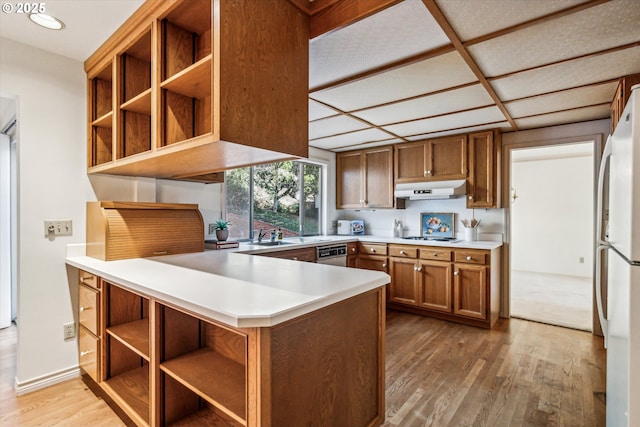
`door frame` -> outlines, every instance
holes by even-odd
[[[502,263],[502,288],[500,317],[511,318],[510,307],[510,299],[511,291],[510,280],[511,266],[510,262],[511,254],[511,211],[510,207],[511,201],[511,151],[515,149],[550,147],[548,146],[593,142],[594,200],[597,196],[597,187],[598,173],[603,150],[603,134],[589,134],[555,139],[503,143],[503,151],[502,166],[503,176],[501,189],[502,193],[503,206],[505,210],[505,237],[503,242]],[[593,298],[592,315],[592,334],[603,336],[601,325],[597,313],[595,293],[595,261],[592,270],[592,292]],[[592,234],[595,243],[596,229],[596,217],[597,203],[593,205],[593,216],[594,220]],[[594,245],[594,257],[597,256],[595,244]]]

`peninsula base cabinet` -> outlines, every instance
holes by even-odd
[[[499,316],[500,301],[499,276],[500,249],[489,250],[437,248],[433,247],[402,245],[389,245],[389,273],[391,277],[388,293],[388,308],[411,312],[465,324],[487,328],[491,328]]]
[[[185,309],[80,271],[80,364],[84,379],[93,389],[107,395],[119,414],[124,413],[130,422],[140,426],[258,426],[265,427],[315,425],[338,426],[380,426],[384,420],[384,364],[385,302],[384,287],[368,292],[270,327],[237,328],[195,314]]]

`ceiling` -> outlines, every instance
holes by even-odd
[[[591,1],[577,0],[492,0],[472,1],[450,0],[405,0],[344,28],[316,37],[310,41],[309,146],[337,151],[410,141],[491,128],[500,128],[505,132],[607,118],[619,77],[640,72],[640,2],[636,0]]]
[[[336,151],[423,139],[490,128],[500,128],[506,132],[605,118],[609,117],[609,106],[619,77],[640,72],[640,4],[638,0],[484,0],[480,1],[444,0],[378,0],[378,4],[392,5],[351,23],[313,38],[310,42],[309,146]],[[29,22],[25,15],[0,13],[0,36],[84,62],[144,0],[47,0],[47,12],[65,21],[66,30],[57,32],[40,28]],[[310,4],[316,8],[358,3],[353,0],[316,0]],[[362,6],[372,2],[361,0]]]

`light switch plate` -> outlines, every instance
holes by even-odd
[[[45,220],[44,223],[45,237],[58,236],[68,236],[72,235],[72,220]]]

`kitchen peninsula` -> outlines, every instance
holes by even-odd
[[[197,253],[108,261],[69,253],[66,263],[78,271],[81,367],[137,425],[182,425],[208,422],[216,425],[257,426],[307,425],[314,420],[323,425],[375,426],[384,421],[384,373],[385,287],[390,277],[384,273],[262,257],[225,251],[207,251]]]

